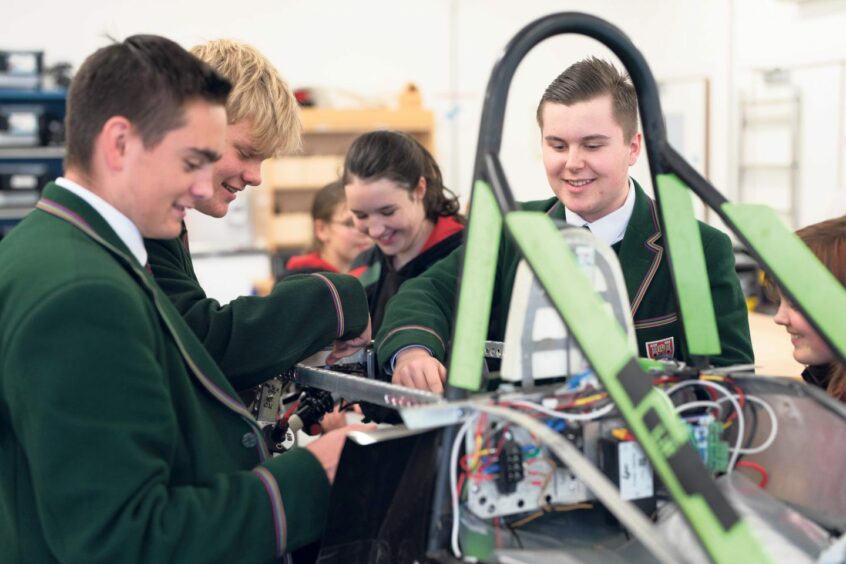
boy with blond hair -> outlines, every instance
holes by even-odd
[[[179,238],[167,240],[146,240],[152,272],[159,284],[238,390],[245,390],[283,372],[300,360],[336,341],[336,351],[344,351],[344,339],[359,343],[369,341],[370,335],[367,301],[361,286],[355,278],[343,274],[319,273],[288,277],[266,297],[242,296],[223,306],[206,295],[195,274],[189,252],[185,225]],[[231,204],[245,188],[261,184],[261,164],[266,159],[299,149],[301,142],[301,125],[296,101],[288,85],[269,61],[253,47],[239,41],[220,39],[196,46],[190,50],[233,84],[233,90],[226,103],[227,123],[223,155],[214,165],[212,180],[214,193],[210,198],[197,203],[197,210],[212,217],[223,218]]]

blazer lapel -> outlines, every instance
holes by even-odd
[[[621,244],[619,256],[631,304],[631,313],[634,318],[650,285],[653,280],[662,260],[664,249],[659,243],[662,235],[654,203],[645,193],[636,181],[634,181],[636,196],[634,209]]]
[[[166,326],[191,373],[200,384],[214,397],[227,408],[237,414],[251,426],[257,438],[256,442],[261,460],[265,460],[269,455],[260,429],[255,419],[233,392],[229,383],[208,355],[190,349],[201,346],[152,277],[138,262],[104,219],[82,199],[50,182],[45,188],[39,201],[36,205],[37,209],[69,222],[82,231],[103,247],[118,261],[149,295],[158,314]]]
[[[663,248],[658,242],[662,236],[654,203],[646,194],[637,182],[633,180],[636,193],[634,208],[623,238],[618,256],[623,272],[631,307],[631,313],[634,318],[646,293],[658,270],[663,256]],[[555,201],[546,213],[553,219],[565,219],[565,209],[561,201]]]
[[[125,258],[130,262],[138,264],[132,254],[120,238],[113,230],[106,220],[84,200],[67,190],[51,182],[44,187],[41,198],[36,207],[53,215],[66,220],[77,226],[85,225],[97,235],[118,251]]]

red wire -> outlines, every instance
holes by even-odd
[[[653,385],[660,385],[679,382],[679,378],[671,376],[661,376],[653,379]]]
[[[736,463],[736,467],[743,467],[748,468],[755,471],[759,473],[761,477],[761,481],[757,484],[761,489],[765,488],[767,484],[769,479],[768,474],[764,467],[757,463],[751,461],[741,460]]]
[[[287,423],[291,415],[296,408],[297,408],[299,402],[298,400],[293,402],[289,409],[287,410],[283,416],[280,421],[284,422],[282,423]]]
[[[457,488],[456,497],[460,499],[462,488],[463,490],[464,483],[466,478],[466,474],[462,473],[459,477],[457,484]]]
[[[745,395],[741,387],[734,381],[728,377],[724,377],[724,381],[732,386],[735,390],[738,397],[738,403],[742,411],[746,404]],[[737,413],[732,412],[726,420],[727,422],[737,417]]]
[[[522,411],[527,413],[528,415],[537,419],[542,419],[549,416],[523,405],[518,405],[511,402],[504,401],[506,402],[499,402],[497,405],[504,407],[511,407]]]

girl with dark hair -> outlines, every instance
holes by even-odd
[[[359,276],[366,289],[374,335],[381,324],[387,300],[396,293],[403,282],[422,273],[461,244],[464,219],[459,213],[458,198],[444,186],[440,169],[431,154],[411,136],[398,131],[376,131],[359,136],[350,147],[346,156],[343,176],[347,201],[357,229],[374,241],[376,246],[359,257],[353,266],[366,266],[367,270]]]
[[[308,254],[291,257],[287,262],[283,277],[293,274],[311,273],[324,271],[346,273],[357,275],[365,268],[352,269],[352,263],[361,253],[372,247],[372,242],[355,227],[352,216],[346,204],[343,181],[338,180],[323,187],[316,193],[311,210],[314,241],[312,249]]]
[[[774,318],[776,324],[784,326],[791,337],[794,359],[807,367],[802,374],[802,378],[809,383],[825,389],[830,395],[846,403],[846,368],[838,361],[833,352],[800,312],[796,310],[788,299],[781,295],[779,308]],[[814,224],[798,230],[797,234],[820,260],[842,284],[846,285],[846,216]]]

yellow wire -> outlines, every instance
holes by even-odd
[[[607,393],[603,392],[575,400],[573,403],[574,406],[580,406],[598,401],[607,397]]]

